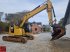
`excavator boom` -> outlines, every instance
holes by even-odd
[[[33,16],[46,9],[47,9],[47,11],[49,19],[49,23],[53,24],[52,23],[52,8],[53,10],[52,6],[53,8],[51,1],[49,0],[47,2],[40,5],[28,13],[24,16],[21,24],[20,23],[20,27],[22,27],[26,21],[32,17]]]

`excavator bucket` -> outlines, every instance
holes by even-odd
[[[61,26],[60,31],[62,32],[53,32],[52,35],[52,39],[50,40],[56,40],[60,38],[66,34],[66,32],[65,28],[62,28]],[[57,29],[56,29],[57,31],[59,30]]]

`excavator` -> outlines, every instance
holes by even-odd
[[[53,27],[55,30],[53,30],[54,32],[52,33],[52,39],[51,40],[55,40],[58,39],[64,35],[65,32],[65,29],[61,27],[59,27],[59,29],[56,27],[54,28],[54,26],[57,26],[53,24],[53,16],[55,17],[54,8],[53,8],[52,2],[50,0],[47,0],[46,2],[38,6],[38,7],[37,7],[31,11],[27,13],[22,19],[22,20],[19,25],[16,25],[14,24],[14,25],[10,25],[10,27],[9,27],[9,36],[4,36],[2,38],[5,41],[10,41],[10,42],[21,42],[21,43],[26,43],[28,39],[33,40],[34,39],[34,36],[30,35],[30,32],[25,30],[27,30],[27,28],[24,28],[29,25],[24,25],[27,24],[28,19],[30,19],[32,17],[37,14],[40,13],[41,11],[43,11],[43,10],[47,10],[47,13],[48,13],[48,19],[49,19],[49,23],[51,27]],[[59,33],[57,31],[59,31],[59,29],[60,29],[61,32]],[[54,15],[53,15],[54,14]],[[57,35],[56,35],[57,34]],[[56,36],[55,35],[56,35]]]

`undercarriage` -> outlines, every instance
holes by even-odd
[[[24,36],[4,36],[1,38],[5,41],[14,42],[25,43],[28,41],[26,40],[33,40],[34,38],[35,37],[31,35],[28,35]]]

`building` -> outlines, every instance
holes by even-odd
[[[70,24],[70,0],[69,1],[67,8],[64,19],[63,24],[64,26]]]
[[[43,25],[42,28],[43,32],[49,32],[50,30],[50,25]]]
[[[35,22],[31,24],[32,33],[35,34],[43,32],[42,31],[42,23],[38,22]]]
[[[65,15],[63,22],[63,26],[65,26],[66,30],[66,36],[69,37],[70,37],[70,0],[69,1],[67,8]]]
[[[1,22],[1,18],[3,14],[3,12],[0,12],[0,20]]]
[[[23,11],[23,12],[12,13],[6,14],[6,21],[9,21],[13,20],[15,22],[19,21],[22,17],[23,19],[23,16],[27,13],[29,13],[27,11]]]

